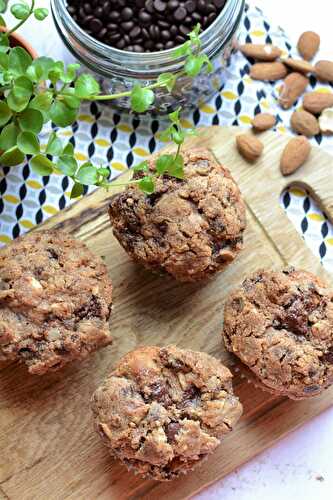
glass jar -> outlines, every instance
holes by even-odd
[[[134,84],[138,82],[143,86],[151,84],[161,73],[168,72],[174,73],[180,70],[184,63],[184,58],[174,56],[175,48],[158,52],[146,53],[134,53],[111,47],[95,39],[86,33],[74,20],[67,11],[66,0],[51,0],[51,9],[56,27],[64,43],[75,58],[92,71],[98,77],[104,93],[118,93],[130,90]],[[201,35],[203,52],[210,58],[214,66],[214,71],[209,74],[201,74],[193,80],[185,76],[178,79],[173,91],[169,93],[166,89],[159,89],[155,90],[156,100],[150,111],[161,114],[172,111],[180,105],[184,108],[195,106],[211,97],[223,84],[224,70],[234,49],[238,31],[245,5],[245,0],[227,0],[223,9],[212,25],[207,28]],[[130,110],[128,98],[111,102],[121,109]]]

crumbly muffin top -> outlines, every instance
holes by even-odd
[[[221,270],[234,259],[243,246],[243,233],[246,225],[245,206],[238,187],[228,169],[219,164],[208,150],[188,150],[183,152],[185,178],[181,180],[165,175],[157,179],[155,192],[150,195],[144,194],[136,185],[132,185],[111,200],[109,212],[115,236],[132,258],[152,270],[168,273],[180,281],[195,281],[203,279]],[[151,171],[155,170],[155,160],[151,159],[149,165]],[[143,174],[137,173],[136,178]]]
[[[263,383],[275,392],[295,399],[304,398],[318,394],[333,382],[333,292],[319,278],[308,272],[289,268],[281,271],[259,271],[244,281],[240,288],[232,292],[225,306],[223,335],[227,348],[238,356],[257,376]]]
[[[42,374],[50,370],[58,369],[68,362],[85,356],[99,347],[109,344],[111,340],[108,323],[112,301],[112,288],[106,268],[101,259],[93,255],[83,243],[74,239],[63,231],[37,231],[17,239],[11,244],[0,250],[0,359],[18,360],[26,363],[31,373]]]
[[[116,368],[94,394],[92,404],[97,430],[113,455],[121,460],[134,471],[157,480],[169,480],[191,469],[220,444],[221,437],[232,429],[242,413],[242,407],[237,397],[233,396],[230,371],[214,358],[204,353],[189,351],[172,346],[163,348],[153,347],[143,347],[131,352],[121,359]]]

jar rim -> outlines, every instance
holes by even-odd
[[[59,30],[59,17],[66,25],[66,29],[70,30],[71,35],[88,50],[103,56],[114,63],[124,63],[124,56],[129,65],[142,66],[158,64],[159,66],[164,64],[169,65],[171,59],[175,65],[184,61],[184,56],[175,57],[174,54],[181,44],[175,47],[166,50],[143,53],[132,52],[110,46],[98,40],[85,32],[72,17],[66,8],[67,0],[51,0],[51,9],[54,20]],[[233,13],[235,3],[242,3],[242,11],[245,4],[245,0],[227,0],[220,14],[208,28],[201,32],[199,36],[202,42],[202,50],[208,49],[212,42],[212,38],[216,38],[216,27]]]

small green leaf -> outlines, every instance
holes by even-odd
[[[62,78],[62,81],[65,83],[70,83],[74,81],[76,77],[77,71],[80,67],[80,64],[73,63],[75,64],[70,64],[67,66],[67,70],[64,74]],[[74,93],[76,91],[73,89],[67,89],[69,90],[73,90]]]
[[[206,54],[202,54],[198,55],[192,55],[188,57],[186,63],[184,67],[184,69],[187,75],[192,78],[196,77],[201,71],[203,67],[203,66],[207,64],[207,67],[210,71],[212,68],[211,62]]]
[[[12,112],[6,103],[2,101],[0,101],[0,125],[1,127],[5,125],[10,119],[12,116]]]
[[[6,35],[5,33],[0,33],[0,50],[3,52],[7,52],[9,47],[9,39]]]
[[[98,181],[98,172],[95,166],[90,163],[91,162],[87,162],[82,165],[77,173],[76,177],[79,182],[85,185],[95,185]]]
[[[33,98],[29,105],[29,108],[36,109],[42,112],[49,111],[51,107],[53,101],[53,97],[51,92],[47,91],[45,91]]]
[[[13,4],[10,10],[11,10],[11,12],[16,19],[21,20],[25,19],[29,16],[30,12],[30,8],[27,4],[23,3],[16,3],[18,4]]]
[[[176,83],[177,77],[175,74],[171,73],[162,73],[158,78],[157,82],[162,86],[165,86],[170,93],[174,87],[175,83]]]
[[[42,21],[48,16],[48,9],[46,8],[36,8],[34,11],[34,16],[37,20]]]
[[[8,150],[16,146],[17,141],[17,137],[19,132],[18,126],[17,128],[15,124],[11,123],[10,123],[3,128],[0,135],[0,149],[4,151]]]
[[[57,126],[62,127],[66,127],[72,124],[75,120],[77,115],[76,111],[70,108],[64,103],[60,101],[55,101],[52,105],[50,109],[50,118]]]
[[[179,123],[180,119],[181,106],[180,108],[179,106],[176,110],[168,115],[171,122],[176,124]]]
[[[0,26],[5,27],[6,27],[6,22],[3,16],[1,14],[0,17]]]
[[[49,154],[53,156],[58,156],[62,154],[63,149],[63,145],[61,140],[57,137],[55,132],[54,132],[50,135],[46,148],[46,154]]]
[[[133,167],[133,171],[136,172],[147,172],[149,169],[149,165],[147,160],[141,162],[137,165]]]
[[[0,156],[0,165],[9,167],[11,166],[15,166],[20,164],[24,161],[25,157],[25,155],[15,146],[8,150]]]
[[[38,134],[41,130],[43,126],[43,116],[41,112],[37,110],[33,109],[25,109],[22,113],[18,115],[18,121],[21,131],[29,131],[35,133],[33,134]]]
[[[76,80],[74,88],[76,96],[80,98],[85,98],[90,97],[96,95],[100,93],[100,87],[97,81],[91,75],[87,74],[83,74]]]
[[[179,145],[183,144],[183,143],[185,139],[185,133],[179,128],[173,127],[172,134],[171,132],[171,137],[173,141],[175,144]]]
[[[175,49],[172,54],[174,58],[178,58],[186,56],[191,54],[192,52],[192,46],[190,40],[187,41]]]
[[[26,75],[34,82],[44,81],[48,79],[48,75],[55,63],[52,58],[42,56],[34,60],[31,65],[27,68]]]
[[[72,156],[66,155],[61,155],[57,163],[57,166],[62,173],[71,177],[74,176],[77,170],[78,166],[76,159]]]
[[[5,12],[7,8],[8,0],[0,0],[0,13],[4,13]]]
[[[27,69],[32,63],[32,58],[26,50],[21,47],[16,47],[11,49],[9,53],[9,67],[14,77],[17,77],[25,74]]]
[[[152,194],[155,190],[155,186],[153,178],[150,176],[145,176],[138,184],[139,188],[145,193],[148,194]]]
[[[80,99],[75,96],[71,96],[67,95],[63,98],[64,103],[70,108],[76,110],[80,107],[81,103]]]
[[[157,159],[155,167],[158,174],[162,175],[167,172],[168,172],[170,168],[174,161],[174,156],[172,155],[164,154],[166,155],[162,155]]]
[[[33,88],[32,82],[25,76],[21,76],[14,81],[14,87],[9,93],[7,97],[7,103],[10,108],[14,111],[19,112],[23,111],[29,103],[32,94]]]
[[[102,167],[98,168],[98,174],[104,178],[105,179],[107,179],[109,177],[110,173],[109,169],[105,167]]]
[[[179,179],[183,179],[184,177],[184,161],[182,156],[177,156],[172,164],[169,169],[169,173],[170,175]]]
[[[73,156],[74,154],[74,147],[72,143],[68,142],[66,146],[64,148],[62,154],[64,155]]]
[[[64,64],[62,61],[58,61],[53,64],[53,66],[50,70],[48,76],[49,79],[53,85],[57,85],[55,84],[64,77],[65,72],[64,68]]]
[[[40,147],[39,142],[37,137],[34,133],[30,132],[21,132],[18,136],[17,141],[17,145],[20,150],[21,151],[26,154],[35,154],[39,153],[40,149]]]
[[[73,199],[80,197],[84,192],[84,185],[77,183],[76,182],[73,186],[71,193],[70,198]]]
[[[55,168],[55,165],[45,156],[41,154],[39,154],[35,156],[30,160],[29,164],[32,170],[36,173],[43,176],[47,176],[51,174]]]
[[[9,57],[6,53],[0,52],[0,68],[7,71],[9,66]]]
[[[155,96],[152,90],[142,87],[138,84],[135,84],[132,90],[131,95],[131,107],[133,111],[138,113],[142,113],[148,110],[150,105],[154,102]]]

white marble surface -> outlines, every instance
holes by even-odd
[[[274,447],[265,452],[224,479],[207,489],[195,498],[199,500],[274,500],[298,498],[305,500],[333,499],[333,476],[332,472],[333,452],[333,409],[326,412],[286,438]],[[322,56],[333,59],[332,25],[332,0],[305,1],[299,0],[249,0],[250,3],[261,7],[269,18],[284,27],[294,43],[302,31],[310,29],[320,32],[322,37]],[[34,29],[30,26],[22,31],[29,34],[31,41],[41,54],[48,54],[58,58],[68,59],[68,55],[52,26],[41,25],[36,22]],[[47,5],[49,0],[40,0],[39,5]]]

